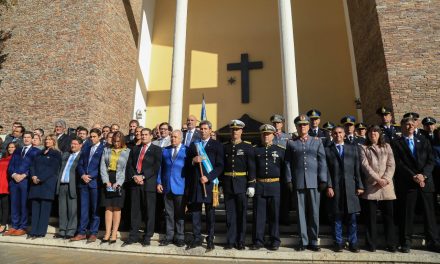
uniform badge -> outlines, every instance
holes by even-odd
[[[279,156],[277,152],[278,151],[273,151],[271,156],[273,157],[273,162],[276,163],[276,160]]]
[[[242,149],[238,149],[236,153],[237,157],[239,155],[244,155],[244,151]]]

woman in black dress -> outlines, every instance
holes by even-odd
[[[104,236],[102,239],[102,243],[108,242],[111,244],[116,242],[118,230],[121,218],[121,208],[123,208],[125,195],[125,191],[122,187],[125,180],[126,165],[129,157],[130,149],[126,146],[123,134],[119,131],[113,133],[112,144],[104,149],[101,160],[100,171],[103,184],[101,200],[101,206],[105,207],[105,221],[106,231]]]

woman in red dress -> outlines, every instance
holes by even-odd
[[[6,226],[8,222],[9,214],[9,195],[8,180],[7,169],[13,153],[17,147],[17,143],[12,142],[7,145],[7,150],[5,155],[0,161],[0,233],[4,233],[6,230]]]

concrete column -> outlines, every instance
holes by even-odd
[[[284,106],[284,116],[286,121],[287,131],[288,133],[292,133],[296,131],[294,123],[294,119],[299,113],[298,101],[297,86],[296,73],[295,54],[294,43],[293,26],[291,8],[291,0],[278,0],[279,19],[281,43],[282,67],[283,84]]]
[[[183,96],[184,80],[185,56],[186,36],[187,16],[188,0],[176,0],[177,8],[176,8],[175,31],[174,36],[173,57],[171,87],[169,118],[169,122],[172,127],[176,129],[180,129],[182,125]]]

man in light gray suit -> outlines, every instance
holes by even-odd
[[[59,232],[53,236],[55,238],[60,238],[69,239],[74,236],[77,228],[77,186],[76,182],[77,180],[76,169],[80,155],[79,155],[83,142],[81,138],[76,137],[71,140],[71,152],[64,152],[62,156],[62,165],[58,177],[56,193],[59,197]]]
[[[171,145],[170,136],[170,135],[172,131],[172,127],[166,122],[164,122],[160,124],[159,127],[160,138],[152,142],[152,144],[160,147],[163,148],[167,147]]]
[[[295,187],[297,200],[298,214],[298,222],[301,241],[297,249],[299,251],[305,250],[305,247],[313,251],[321,251],[318,242],[320,192],[326,188],[327,176],[327,170],[326,157],[324,147],[320,138],[308,136],[310,119],[305,115],[299,115],[294,121],[299,136],[295,139],[288,142],[285,154],[286,176],[287,187],[292,191]]]

